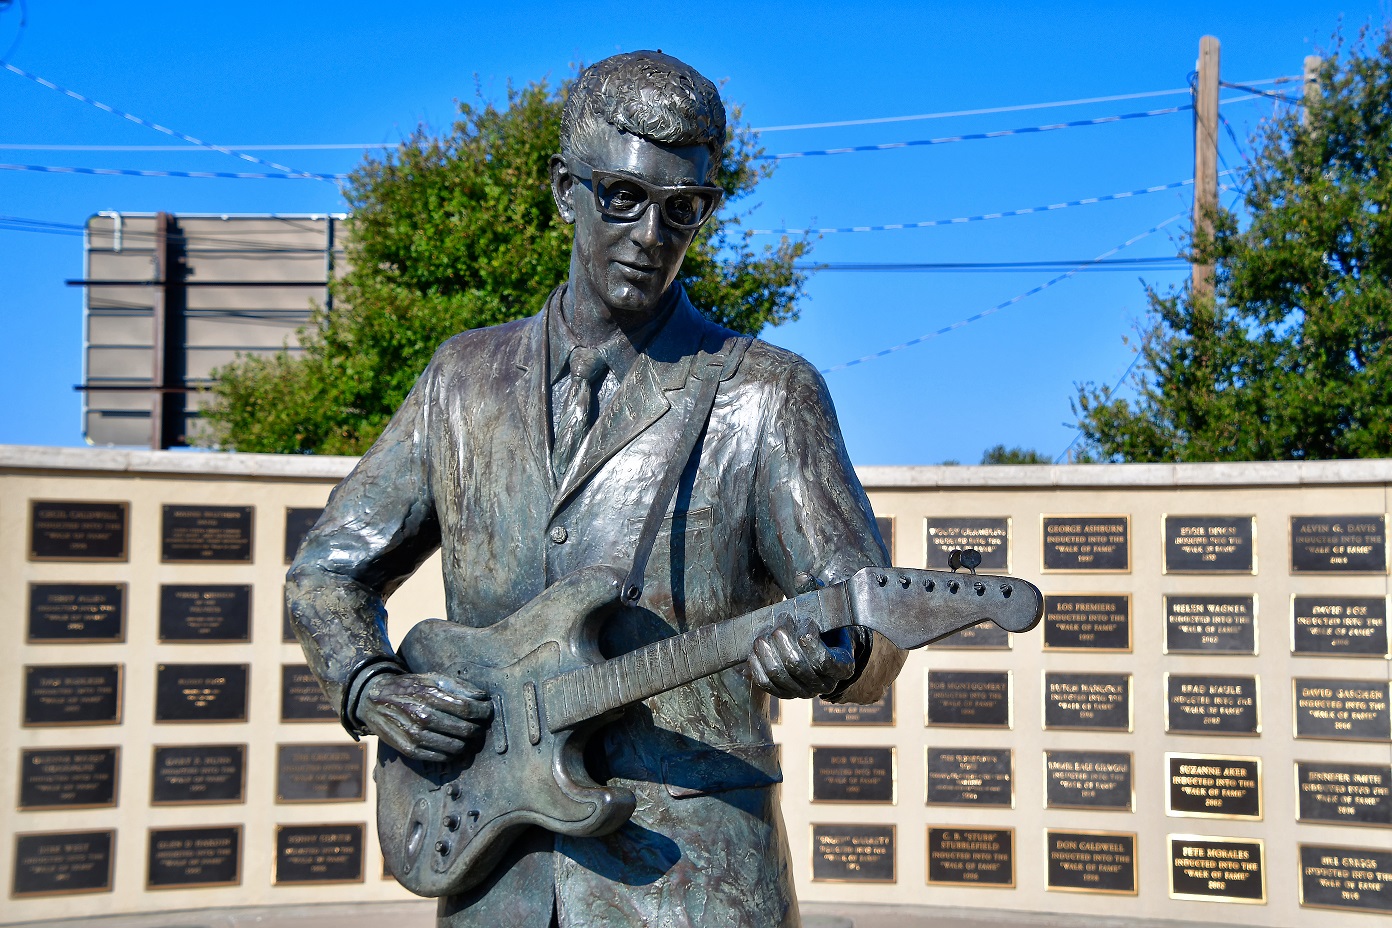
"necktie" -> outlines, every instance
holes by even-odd
[[[607,365],[598,351],[578,345],[571,352],[569,361],[571,374],[570,391],[557,434],[552,459],[553,470],[558,481],[564,476],[595,418],[597,411],[597,389],[607,370]]]

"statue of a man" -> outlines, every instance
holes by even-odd
[[[726,114],[715,86],[687,65],[659,52],[637,52],[608,58],[583,71],[567,97],[550,183],[561,218],[575,226],[570,273],[532,318],[457,335],[441,347],[384,433],[334,493],[290,571],[287,597],[308,660],[352,735],[373,734],[409,759],[447,761],[469,756],[493,710],[487,694],[463,680],[410,672],[386,639],[384,599],[435,551],[441,548],[448,621],[478,628],[499,622],[563,577],[592,564],[631,565],[645,518],[670,467],[681,472],[647,562],[640,600],[612,614],[599,645],[610,656],[844,579],[861,567],[888,563],[871,510],[849,461],[825,385],[811,366],[793,354],[718,327],[694,309],[676,278],[694,234],[720,205],[714,182],[725,142]],[[440,901],[439,926],[795,926],[799,924],[778,800],[779,756],[770,736],[767,695],[869,703],[882,697],[905,655],[880,636],[858,627],[821,638],[780,629],[759,639],[746,663],[641,702],[591,738],[585,757],[591,777],[634,790],[637,810],[619,830],[601,837],[564,837],[531,826],[481,885]],[[710,411],[697,410],[692,454],[674,462],[701,379],[694,360],[723,350],[727,358]]]

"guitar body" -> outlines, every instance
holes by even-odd
[[[620,827],[632,814],[635,800],[631,791],[600,786],[589,777],[582,762],[585,740],[606,720],[601,718],[560,732],[548,732],[539,704],[543,680],[602,660],[596,644],[598,627],[617,601],[622,575],[610,567],[593,567],[568,576],[509,617],[487,628],[472,628],[436,619],[417,624],[403,640],[398,654],[413,673],[444,673],[487,691],[494,706],[491,722],[475,753],[458,762],[432,762],[409,759],[383,743],[379,747],[376,772],[380,844],[388,867],[402,885],[418,895],[437,896],[461,892],[482,881],[521,830],[532,824],[563,835],[582,836],[606,834]]]

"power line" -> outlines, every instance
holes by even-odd
[[[1142,356],[1149,339],[1149,334],[1142,342],[1130,363],[1121,376],[1106,392],[1103,397],[1104,401],[1110,398],[1125,381]],[[1082,436],[1082,430],[1078,429],[1075,435],[1066,448],[1054,459],[1053,464],[1059,464]]]
[[[1038,103],[900,116],[881,117],[761,127],[752,129],[756,133],[859,126],[1016,112],[1051,108],[1177,95],[1190,93],[1190,87],[1172,89]],[[1304,79],[1298,76],[1285,76],[1276,78],[1243,82],[1246,87],[1269,84],[1277,84]]]
[[[886,349],[820,370],[821,374],[828,374],[868,362],[933,339],[1003,310],[1025,299],[1076,275],[1082,268],[1074,268],[1012,298],[958,322]],[[1103,260],[1157,232],[1166,226],[1182,218],[1188,213],[1179,213],[1097,256],[1094,261]]]
[[[96,145],[30,143],[0,143],[0,150],[52,151],[101,152],[195,152],[186,145]],[[398,143],[379,142],[375,143],[332,143],[229,145],[228,148],[238,151],[277,151],[362,150],[376,148],[396,148]]]
[[[30,172],[108,176],[209,179],[310,179],[334,181],[347,179],[348,174],[337,174],[297,172],[291,173],[262,173],[146,170],[17,164],[0,164],[0,170]]]
[[[263,165],[281,172],[324,180],[331,178],[327,175],[318,175],[299,172],[290,167],[205,141],[149,121],[128,112],[123,111],[74,91],[60,86],[5,61],[0,61],[0,66],[17,75],[74,99],[137,124],[203,148],[223,153],[249,162]]]
[[[798,270],[813,272],[824,271],[865,272],[990,272],[1026,272],[1072,268],[1078,271],[1129,271],[1149,269],[1165,270],[1189,268],[1189,262],[1180,254],[1154,257],[1117,259],[1066,259],[1035,261],[969,262],[881,262],[877,263],[817,262],[796,263],[794,267]]]

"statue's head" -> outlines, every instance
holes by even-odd
[[[562,219],[576,226],[571,279],[577,297],[596,297],[619,315],[651,313],[675,278],[695,232],[718,207],[720,196],[713,183],[718,171],[726,133],[726,113],[715,85],[683,62],[657,51],[641,51],[614,56],[586,68],[569,89],[561,118],[561,153],[551,161],[552,187]]]

